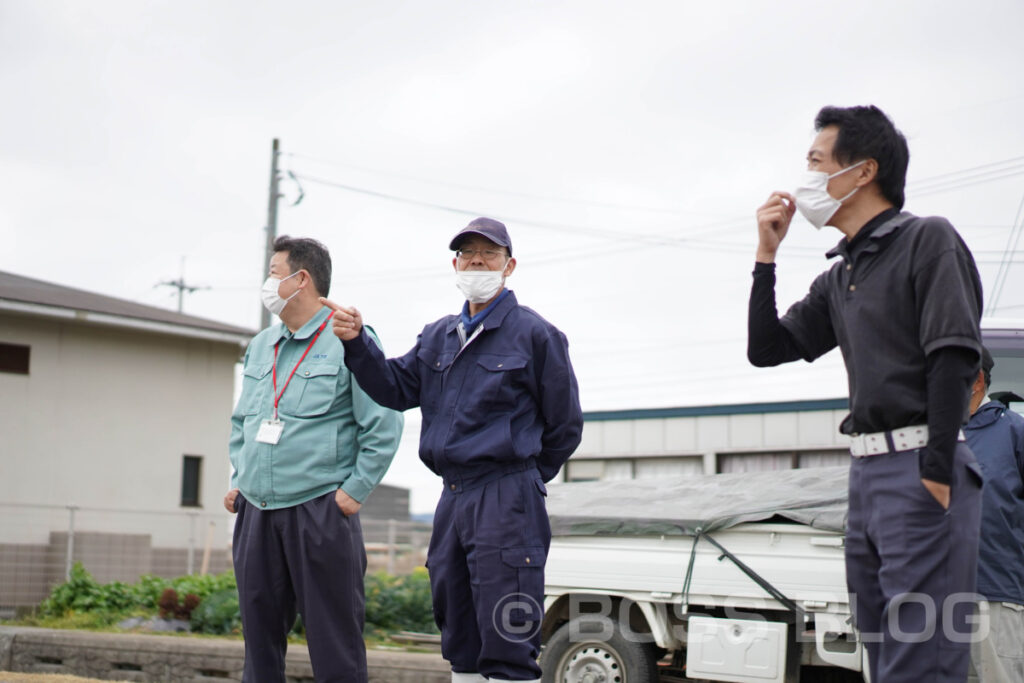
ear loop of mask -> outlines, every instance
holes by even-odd
[[[843,174],[864,164],[867,160],[865,159],[828,176],[826,180],[830,180],[833,178]],[[855,186],[846,196],[836,200],[841,203],[842,203],[855,194],[860,188]],[[827,191],[827,181],[826,183],[826,193]]]

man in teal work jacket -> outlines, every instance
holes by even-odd
[[[331,311],[317,301],[329,291],[332,263],[325,247],[315,240],[282,236],[275,240],[269,275],[261,291],[265,306],[282,321],[262,331],[251,342],[245,356],[243,388],[231,420],[230,456],[233,467],[232,488],[224,498],[225,507],[238,515],[234,529],[233,556],[245,642],[244,682],[285,682],[286,635],[295,623],[296,611],[302,615],[316,681],[366,682],[367,676],[365,649],[363,641],[365,552],[358,513],[362,503],[383,477],[397,449],[403,425],[401,414],[378,405],[362,391],[345,366],[343,345],[328,328]]]

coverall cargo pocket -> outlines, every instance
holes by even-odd
[[[501,561],[512,571],[509,584],[500,599],[503,606],[502,619],[507,621],[509,626],[518,628],[539,623],[543,616],[544,568],[547,556],[543,546],[518,546],[501,549]]]
[[[310,417],[325,414],[330,408],[338,395],[337,378],[340,368],[338,364],[321,363],[304,365],[297,371],[279,404],[280,412],[299,417]]]

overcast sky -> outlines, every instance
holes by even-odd
[[[950,217],[975,253],[989,295],[1024,195],[1024,43],[1024,2],[803,2],[565,2],[419,1],[201,2],[0,0],[0,269],[162,307],[176,307],[175,291],[156,284],[183,274],[188,283],[211,288],[186,296],[185,312],[249,327],[257,327],[271,141],[281,138],[281,166],[299,176],[305,199],[291,208],[299,187],[286,179],[278,232],[323,240],[334,256],[333,300],[358,306],[392,355],[406,352],[425,323],[460,308],[446,243],[475,214],[506,221],[519,264],[509,283],[519,298],[567,333],[585,410],[845,397],[845,377],[837,351],[813,364],[758,371],[745,362],[745,315],[756,234],[754,211],[773,189],[792,190],[802,173],[815,113],[823,105],[877,104],[908,137],[911,153],[907,210]],[[779,307],[802,296],[840,233],[830,228],[817,232],[798,217],[779,257]],[[407,413],[410,430],[386,482],[413,487],[415,511],[430,510],[438,488],[414,455],[419,418]],[[1024,271],[1011,267],[996,315],[1024,316]]]

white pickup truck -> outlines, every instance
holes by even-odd
[[[545,683],[644,683],[709,680],[743,683],[843,683],[867,680],[865,652],[851,623],[844,565],[844,534],[847,500],[847,467],[715,475],[697,478],[574,483],[551,486],[548,505],[554,536],[547,561],[542,660]],[[995,359],[992,398],[1024,388],[1024,325],[1019,321],[985,321],[984,341]]]

